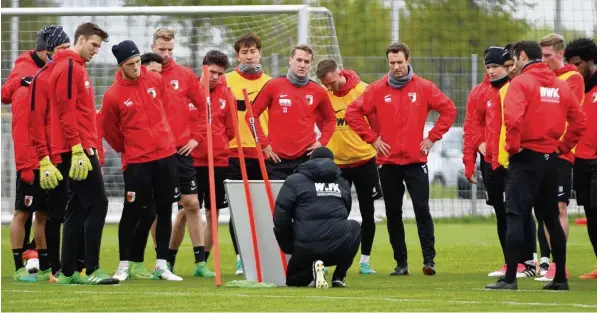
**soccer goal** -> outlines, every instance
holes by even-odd
[[[2,32],[2,83],[6,80],[19,53],[34,48],[36,32],[45,24],[61,24],[73,41],[74,31],[80,23],[88,21],[96,23],[110,34],[109,42],[104,44],[88,67],[95,91],[97,108],[101,107],[103,94],[113,81],[116,70],[116,63],[111,51],[111,46],[127,39],[135,41],[142,53],[151,51],[152,35],[159,27],[167,27],[176,31],[174,57],[177,62],[192,68],[200,76],[202,58],[209,50],[218,49],[229,56],[232,65],[230,71],[237,65],[233,44],[240,36],[248,32],[253,32],[261,38],[263,45],[261,62],[265,72],[272,76],[285,75],[288,67],[288,59],[291,48],[298,44],[310,44],[315,51],[314,63],[323,58],[332,58],[342,65],[333,17],[329,10],[323,7],[313,7],[306,5],[251,5],[247,6],[220,6],[92,7],[14,8],[2,8],[1,13],[3,23]],[[2,176],[2,223],[9,222],[13,214],[15,183],[14,156],[11,133],[11,116],[9,108],[2,108]],[[120,157],[105,143],[105,155],[104,176],[110,204],[107,222],[112,223],[118,222],[121,214],[124,191]],[[221,223],[228,220],[227,214],[221,214]]]

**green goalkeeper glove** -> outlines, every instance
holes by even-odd
[[[70,170],[69,175],[72,179],[79,181],[85,180],[88,176],[88,172],[92,170],[92,165],[89,159],[85,153],[83,148],[81,144],[78,144],[72,147],[72,153],[71,166]]]
[[[49,189],[53,189],[57,187],[60,181],[64,179],[60,172],[51,162],[49,156],[47,156],[41,160],[39,164],[40,164],[40,182],[41,188],[45,190]]]

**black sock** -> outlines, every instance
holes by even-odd
[[[157,247],[153,248],[155,249],[156,255],[157,257],[158,252],[158,248]]]
[[[85,267],[85,260],[77,259],[76,262],[76,271],[78,272],[82,272]],[[86,271],[86,273],[91,273],[87,271]]]
[[[23,249],[21,248],[17,249],[12,249],[14,260],[16,271],[24,266],[22,257]]]
[[[169,257],[170,259],[166,261],[170,262],[171,270],[172,272],[174,269],[175,262],[176,260],[176,256],[178,252],[178,250],[174,249],[169,249]]]
[[[47,249],[37,249],[38,254],[39,258],[40,270],[43,271],[47,270],[50,266],[50,263]]]
[[[193,247],[193,249],[195,257],[195,263],[203,262],[206,261],[206,254],[204,246],[195,246],[197,247]]]
[[[207,261],[209,257],[210,253],[209,251],[205,251],[205,261]]]

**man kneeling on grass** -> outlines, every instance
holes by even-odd
[[[345,277],[359,248],[361,237],[361,230],[358,222],[347,219],[352,203],[350,186],[341,176],[341,172],[335,163],[333,152],[324,146],[314,150],[309,160],[298,167],[295,173],[286,179],[277,197],[274,215],[274,232],[279,245],[283,252],[292,255],[288,264],[286,282],[288,286],[314,286],[318,288],[327,288],[328,284],[325,278],[324,264],[328,266],[336,265],[332,280],[332,287],[346,287]]]

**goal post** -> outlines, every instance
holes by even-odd
[[[265,16],[274,16],[278,14],[296,14],[297,18],[297,44],[314,44],[323,43],[319,37],[323,37],[331,42],[324,46],[326,51],[322,54],[316,49],[316,56],[332,57],[342,64],[333,16],[331,12],[325,7],[311,7],[307,5],[232,5],[230,6],[136,6],[114,7],[55,7],[43,8],[39,7],[27,8],[2,8],[1,13],[2,18],[12,17],[11,40],[14,43],[19,41],[19,30],[18,25],[12,25],[18,22],[18,17],[25,16],[91,17],[114,16],[186,16],[203,17],[212,15],[221,16],[240,16],[250,14]],[[15,45],[11,46],[12,57],[16,59]],[[318,25],[310,27],[313,22]]]
[[[69,7],[1,8],[0,13],[5,25],[12,27],[2,27],[2,83],[6,80],[17,56],[25,50],[34,49],[36,32],[45,24],[60,24],[74,41],[74,31],[80,23],[88,21],[94,22],[107,31],[110,36],[108,43],[103,44],[99,52],[87,66],[94,87],[97,109],[101,107],[104,92],[113,83],[117,65],[111,51],[112,45],[124,40],[134,40],[142,53],[151,51],[153,31],[161,27],[168,27],[176,31],[174,58],[177,63],[191,67],[200,76],[202,59],[209,50],[218,49],[229,56],[232,71],[237,64],[233,44],[244,33],[252,32],[259,36],[263,42],[262,63],[265,73],[275,77],[286,74],[290,50],[296,44],[310,44],[315,49],[314,64],[325,58],[333,58],[342,67],[342,61],[333,16],[327,8],[304,5],[233,5],[228,6],[134,6],[112,7]],[[11,134],[11,115],[9,106],[3,106],[2,117],[2,193],[2,224],[10,221],[14,204],[14,190],[16,175],[14,168],[14,152]],[[104,178],[110,203],[107,222],[114,223],[119,221],[122,208],[124,189],[120,157],[104,142],[105,151]],[[228,216],[224,210],[220,222],[227,221]],[[315,65],[310,76],[315,77]]]

